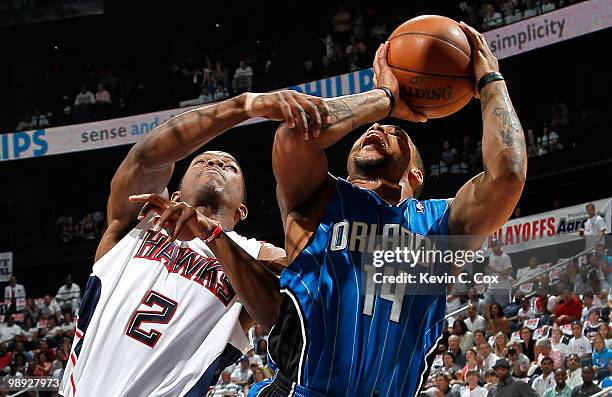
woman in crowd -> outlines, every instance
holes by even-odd
[[[585,323],[583,329],[583,334],[589,341],[593,342],[594,338],[598,333],[598,329],[602,323],[600,319],[600,313],[598,308],[592,308],[588,314],[588,319]]]
[[[506,334],[502,332],[498,332],[495,336],[494,343],[494,354],[501,358],[506,358],[508,353],[507,348],[508,342],[509,342],[508,338]]]
[[[460,336],[460,347],[463,352],[469,349],[474,347],[474,335],[468,330],[467,326],[463,320],[455,320],[453,324],[453,328],[455,335]]]
[[[607,368],[609,360],[612,359],[612,351],[606,347],[604,338],[599,334],[597,333],[594,338],[593,345],[592,364],[600,369],[604,369]]]
[[[609,325],[607,323],[603,323],[599,326],[598,331],[598,333],[604,338],[606,346],[610,349],[612,349],[612,334],[611,334]]]
[[[521,340],[522,340],[521,346],[523,354],[527,356],[531,362],[535,361],[534,354],[535,341],[532,338],[533,334],[531,329],[527,327],[523,327],[520,331]]]
[[[553,351],[559,351],[565,358],[569,353],[569,349],[568,345],[564,341],[564,336],[562,331],[556,324],[552,329],[551,347]]]
[[[38,363],[34,366],[33,375],[36,376],[50,376],[52,372],[52,363],[47,360],[47,356],[43,353],[39,353],[38,358]]]
[[[459,372],[459,376],[461,376],[460,371],[460,370],[457,366],[454,361],[454,355],[449,351],[448,351],[443,354],[443,366],[442,371],[446,372],[454,379],[458,379],[457,375]]]
[[[474,349],[469,349],[465,351],[466,361],[466,365],[462,368],[461,372],[463,380],[467,380],[467,373],[470,371],[477,371],[480,375],[480,369],[478,365],[477,354]]]
[[[489,328],[492,334],[497,334],[498,332],[502,332],[506,334],[510,334],[510,327],[508,319],[504,315],[503,310],[500,304],[495,302],[490,305],[489,310]]]

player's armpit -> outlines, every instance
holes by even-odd
[[[258,260],[261,264],[264,267],[272,274],[276,276],[280,276],[280,274],[284,268],[288,266],[288,260],[284,250],[273,245],[268,243],[263,243],[259,253]]]

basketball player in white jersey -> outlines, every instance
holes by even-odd
[[[238,264],[256,260],[270,268],[284,262],[284,250],[240,236],[231,230],[248,215],[243,199],[245,188],[240,166],[232,156],[223,152],[205,152],[194,159],[182,178],[179,190],[172,195],[172,202],[164,200],[166,207],[180,202],[208,218],[210,227],[191,234],[185,241],[179,240],[184,234],[170,235],[162,228],[153,212],[146,216],[138,216],[143,204],[137,197],[127,200],[132,195],[145,192],[162,193],[170,179],[176,161],[183,159],[223,132],[251,117],[262,117],[289,122],[305,135],[316,134],[328,117],[323,100],[288,91],[257,95],[248,93],[220,103],[196,109],[177,116],[155,129],[132,148],[114,176],[107,208],[108,226],[98,246],[93,269],[83,296],[73,346],[60,388],[62,396],[202,396],[216,381],[220,372],[252,347],[244,334],[255,321],[269,328],[276,318],[268,318],[259,310],[252,319],[237,298],[236,293],[218,262]],[[261,304],[256,289],[246,285],[237,291],[252,304]],[[278,288],[273,277],[267,277],[271,285],[259,284],[258,288]],[[251,266],[252,271],[268,272],[263,266]],[[214,238],[216,249],[207,245]]]

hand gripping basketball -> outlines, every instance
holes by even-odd
[[[459,26],[461,27],[470,42],[473,61],[475,81],[474,92],[475,97],[479,97],[478,87],[478,83],[485,74],[492,72],[498,72],[499,70],[498,60],[493,54],[488,45],[484,36],[476,30],[463,22],[460,22]]]
[[[395,106],[390,116],[414,122],[426,122],[428,118],[419,113],[414,111],[401,99],[399,85],[397,78],[393,73],[387,62],[387,55],[389,44],[390,43],[386,42],[380,45],[376,53],[373,65],[374,71],[374,83],[375,87],[386,87],[390,89],[394,96],[395,102]]]

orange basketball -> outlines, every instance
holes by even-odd
[[[400,96],[413,109],[430,118],[440,118],[455,113],[466,105],[472,99],[474,83],[469,41],[458,23],[446,17],[433,15],[424,15],[409,20],[401,25],[391,34],[387,60],[400,84]]]

